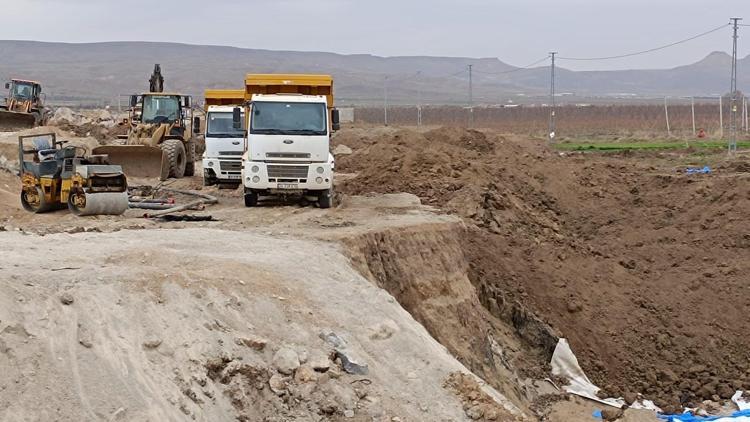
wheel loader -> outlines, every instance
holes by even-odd
[[[18,79],[14,79],[10,82],[5,84],[5,89],[9,91],[4,104],[0,104],[0,130],[9,131],[30,128],[46,124],[51,114],[51,110],[43,105],[43,101],[42,88],[39,82]]]
[[[23,208],[34,213],[41,213],[67,207],[74,215],[121,215],[128,207],[127,180],[120,166],[108,164],[106,156],[96,155],[87,155],[86,148],[74,146],[64,146],[68,141],[57,141],[55,133],[19,136],[18,143],[19,163],[21,163],[20,174],[22,185],[20,198]]]
[[[128,134],[120,138],[124,140],[124,145],[107,145],[94,148],[93,154],[108,155],[111,163],[121,165],[125,173],[130,177],[158,177],[162,180],[173,177],[193,176],[195,171],[195,142],[191,135],[199,130],[199,123],[191,125],[191,97],[176,93],[163,92],[164,79],[161,73],[160,65],[156,64],[150,79],[149,92],[131,96],[128,122],[129,126]]]

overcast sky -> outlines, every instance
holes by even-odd
[[[673,42],[728,23],[730,16],[745,17],[750,25],[750,0],[452,0],[52,0],[2,0],[2,38],[66,42],[90,42],[127,40],[180,42],[281,50],[326,51],[348,54],[361,53],[386,56],[403,55],[429,55],[475,57],[496,57],[512,65],[524,66],[555,50],[567,57],[616,55],[646,49]],[[560,62],[561,66],[578,69],[666,68],[695,62],[714,50],[731,51],[731,34],[728,28],[683,45],[647,55],[618,60],[595,62]],[[740,53],[742,57],[750,53],[750,30],[749,26],[741,28]]]

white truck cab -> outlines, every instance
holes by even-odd
[[[338,114],[329,103],[326,95],[288,94],[254,94],[246,108],[248,115],[243,119],[239,107],[234,110],[234,128],[239,127],[238,121],[246,123],[246,150],[242,158],[241,180],[244,186],[245,206],[256,206],[259,196],[300,194],[317,197],[320,208],[330,208],[333,200],[333,160],[330,151],[330,138],[332,131],[338,128]]]
[[[242,156],[245,150],[244,128],[235,129],[233,122],[233,106],[208,106],[206,113],[205,136],[205,151],[202,158],[203,169],[204,173],[203,178],[205,187],[218,184],[238,186],[241,184]]]

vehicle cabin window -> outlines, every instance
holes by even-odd
[[[207,136],[219,137],[223,136],[242,137],[244,134],[244,128],[236,129],[233,126],[233,112],[209,112],[208,116],[207,131]],[[244,126],[244,117],[243,119],[243,128]]]
[[[327,134],[327,108],[325,104],[319,103],[307,103],[261,102],[253,102],[252,114],[251,133],[284,134],[323,135]]]
[[[177,121],[180,117],[180,99],[176,96],[144,96],[143,101],[142,121],[145,123],[165,123]]]
[[[29,99],[33,99],[33,85],[24,83],[14,83],[13,88],[13,96],[16,98]]]

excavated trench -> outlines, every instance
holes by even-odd
[[[531,379],[542,379],[548,376],[547,364],[557,342],[558,335],[518,301],[507,297],[500,288],[476,283],[470,276],[472,267],[464,250],[466,238],[474,235],[463,223],[436,223],[367,233],[343,240],[353,266],[367,278],[393,295],[405,309],[460,361],[522,409],[529,410],[538,395]]]

